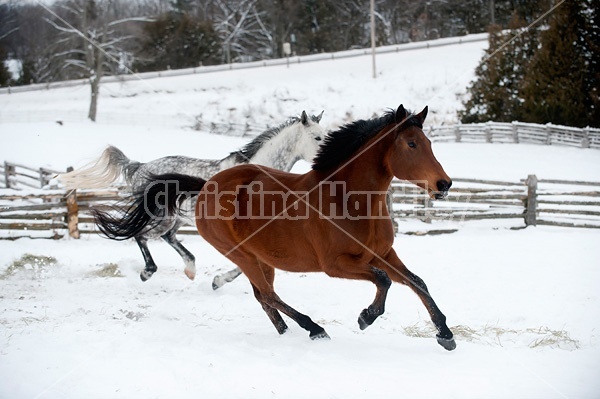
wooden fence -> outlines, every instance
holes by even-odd
[[[600,182],[591,182],[537,179],[534,174],[518,182],[511,182],[471,179],[453,179],[453,185],[446,200],[431,200],[419,189],[407,182],[394,181],[392,185],[394,194],[394,216],[399,219],[417,219],[427,223],[443,222],[458,223],[475,220],[496,219],[523,219],[522,226],[537,225],[551,225],[569,227],[600,228]]]
[[[600,128],[578,128],[549,124],[544,125],[519,122],[506,123],[496,122],[474,124],[462,124],[442,126],[432,126],[427,131],[428,136],[434,141],[441,142],[446,142],[450,141],[459,142],[517,143],[523,143],[572,146],[584,148],[593,148],[600,149]]]
[[[398,220],[420,220],[432,229],[439,223],[458,225],[466,221],[493,219],[514,219],[517,226],[540,225],[551,225],[573,227],[600,228],[600,182],[585,182],[554,180],[541,180],[532,175],[518,182],[509,182],[469,179],[455,179],[449,195],[445,200],[431,200],[423,191],[410,183],[398,181],[393,181],[393,215]],[[0,238],[36,237],[60,238],[66,235],[77,238],[82,234],[96,233],[90,211],[92,207],[107,204],[123,199],[122,190],[113,188],[105,190],[84,190],[67,193],[63,190],[29,190],[25,192],[10,190],[0,190]],[[196,234],[195,227],[189,226],[181,229],[180,234]]]
[[[0,188],[12,188],[16,189],[29,188],[43,188],[59,173],[64,173],[46,168],[34,168],[26,166],[5,161],[3,164],[0,164]]]

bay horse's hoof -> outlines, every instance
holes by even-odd
[[[329,335],[324,330],[322,331],[314,334],[310,334],[310,339],[313,340],[329,340],[331,339]]]
[[[370,312],[369,309],[363,309],[363,310],[359,316],[358,320],[359,328],[362,330],[366,329],[369,326],[374,322],[377,317],[375,314]]]
[[[140,277],[143,282],[147,281],[150,277],[151,278],[154,273],[154,272],[149,271],[145,270],[140,273]]]
[[[444,338],[437,336],[436,335],[437,341],[445,350],[451,351],[455,349],[456,347],[456,343],[453,337],[449,339]]]

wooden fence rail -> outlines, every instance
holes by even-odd
[[[600,128],[579,128],[549,124],[544,125],[519,122],[506,123],[498,122],[488,122],[486,123],[449,125],[443,126],[432,126],[426,132],[433,141],[444,142],[452,141],[457,142],[517,143],[525,143],[551,145],[560,145],[600,149]]]
[[[407,182],[396,181],[392,182],[393,202],[393,215],[396,220],[419,220],[429,224],[448,223],[456,225],[466,221],[513,219],[520,226],[551,225],[573,227],[600,228],[600,182],[590,182],[537,179],[533,174],[518,182],[470,179],[455,179],[449,195],[445,200],[432,201],[422,190]],[[124,190],[112,188],[105,190],[84,190],[68,193],[63,190],[30,190],[26,192],[11,190],[0,190],[0,238],[36,237],[59,238],[67,235],[76,238],[81,234],[97,233],[90,212],[91,208],[102,205],[112,204],[124,198]],[[180,230],[180,234],[196,234],[195,227],[187,226]]]
[[[0,188],[43,188],[59,173],[64,173],[58,171],[42,167],[38,168],[34,168],[23,165],[5,161],[4,163],[0,164]],[[70,167],[67,171],[72,170]]]

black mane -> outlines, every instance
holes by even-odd
[[[267,142],[277,135],[283,130],[288,127],[301,122],[301,118],[293,116],[278,126],[270,128],[256,137],[239,150],[230,153],[230,156],[235,156],[236,163],[248,163],[251,158],[255,156],[259,149]],[[316,116],[312,115],[310,117],[313,122],[319,122]]]
[[[339,129],[328,134],[325,139],[313,161],[312,169],[320,171],[332,169],[339,166],[367,142],[371,138],[381,131],[385,126],[396,123],[396,111],[390,109],[381,117],[368,120],[359,120],[346,124]],[[399,129],[403,129],[413,125],[422,128],[422,123],[415,115],[408,112],[409,116]]]

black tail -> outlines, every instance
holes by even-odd
[[[146,185],[134,193],[127,203],[119,207],[112,207],[105,211],[93,209],[92,214],[100,231],[109,238],[117,240],[123,240],[138,236],[155,228],[167,217],[175,216],[184,200],[196,197],[206,182],[205,180],[196,177],[172,173],[174,174],[153,175],[148,176]]]

